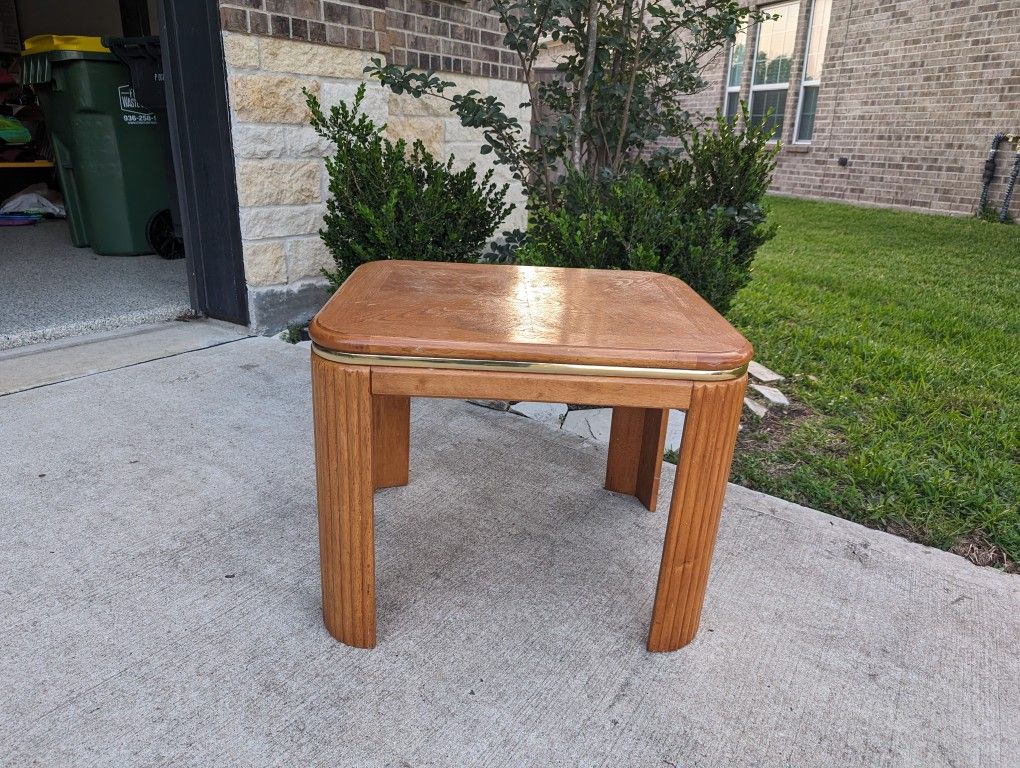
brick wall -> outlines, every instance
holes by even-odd
[[[801,31],[794,57],[782,152],[772,189],[782,193],[944,213],[967,214],[974,212],[980,194],[982,166],[994,133],[1020,133],[1020,3],[1016,0],[833,0],[816,122],[810,146],[793,145],[793,133],[806,28],[807,0],[802,0]],[[711,110],[722,104],[724,63],[719,59],[709,73],[712,86],[704,95]],[[999,159],[999,177],[991,191],[990,202],[997,207],[1002,198],[1004,179],[1016,151],[1003,144]],[[748,98],[751,56],[747,57],[742,98]],[[1014,199],[1012,214],[1020,218],[1020,199]],[[839,166],[839,158],[847,158],[847,166]]]
[[[225,31],[261,35],[326,44],[384,54],[391,63],[425,69],[508,80],[520,79],[521,74],[515,54],[503,48],[500,20],[476,0],[438,2],[434,0],[363,0],[347,3],[324,0],[220,0],[221,25]]]

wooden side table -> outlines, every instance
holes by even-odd
[[[697,632],[715,538],[739,423],[751,345],[682,281],[654,273],[393,261],[380,261],[361,265],[312,321],[312,378],[324,625],[332,635],[347,645],[370,648],[376,644],[373,490],[409,482],[409,400],[411,396],[546,401],[614,406],[605,488],[637,497],[649,510],[655,510],[669,408],[687,411],[647,646],[650,651],[672,651],[689,643]]]

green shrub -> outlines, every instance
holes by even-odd
[[[758,127],[736,128],[719,115],[709,131],[696,133],[684,141],[684,152],[658,154],[618,175],[604,173],[595,178],[572,172],[557,185],[552,205],[532,204],[527,238],[515,255],[522,264],[610,269],[635,269],[668,273],[685,281],[720,312],[726,311],[734,294],[749,280],[751,262],[759,246],[773,236],[773,228],[766,223],[764,199],[775,163],[777,147],[767,143],[771,135]]]
[[[383,136],[383,129],[360,111],[366,89],[362,83],[351,108],[341,102],[324,114],[316,97],[305,90],[314,131],[335,145],[335,153],[325,161],[329,182],[329,196],[321,236],[336,263],[336,270],[323,270],[335,291],[360,263],[383,259],[473,262],[514,206],[505,202],[509,185],[498,186],[493,182],[491,169],[479,179],[474,164],[455,173],[452,156],[445,162],[438,161],[416,140],[409,150],[404,140],[392,142]]]
[[[669,251],[671,239],[676,236],[679,210],[678,200],[661,198],[655,186],[638,173],[595,179],[573,172],[556,187],[554,207],[534,206],[531,210],[527,235],[516,255],[519,263],[530,265],[662,271],[662,253]]]

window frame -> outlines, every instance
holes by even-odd
[[[788,78],[784,83],[761,84],[755,85],[755,76],[758,66],[759,53],[763,23],[759,22],[755,24],[754,37],[754,47],[752,51],[752,63],[750,75],[748,98],[748,105],[749,113],[753,108],[754,93],[758,92],[787,90],[787,100],[784,106],[783,119],[776,127],[773,137],[766,143],[775,144],[782,140],[783,130],[787,114],[786,105],[789,101],[791,82]],[[761,6],[761,10],[768,12],[770,8],[775,8],[781,6],[796,6],[797,11],[795,24],[794,45],[791,55],[791,61],[796,51],[800,12],[800,3],[804,0],[784,0],[780,2],[772,3],[766,6]]]
[[[745,27],[737,32],[735,39],[730,45],[725,72],[723,107],[724,117],[734,122],[740,117],[740,96],[742,89],[749,45],[749,30]],[[734,62],[734,57],[741,35],[743,35],[743,57],[737,83],[736,85],[730,85],[730,78]],[[738,95],[738,110],[731,116],[728,111],[730,96],[735,93]]]
[[[824,57],[818,68],[819,72],[817,79],[807,80],[805,76],[807,72],[808,60],[811,53],[811,38],[816,11],[820,0],[811,0],[811,5],[807,22],[800,82],[792,138],[795,145],[810,146],[813,138],[803,139],[799,138],[804,102],[804,93],[806,88],[815,87],[820,93],[822,67],[824,67]],[[824,34],[828,37],[828,22]],[[831,17],[831,1],[830,3],[830,19]],[[816,110],[817,108],[817,94],[816,96]]]

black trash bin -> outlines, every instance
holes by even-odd
[[[181,226],[181,221],[170,139],[160,39],[157,35],[125,38],[103,38],[103,42],[129,69],[136,100],[157,115],[161,129],[170,180],[171,199],[169,211],[150,220],[147,234],[151,245],[162,256],[169,259],[181,258],[185,255]]]

